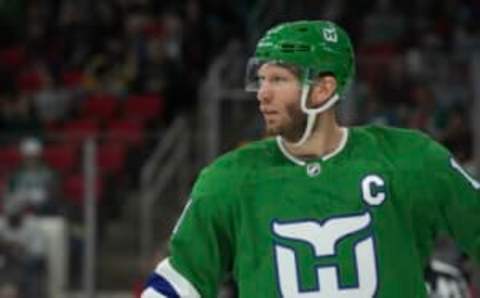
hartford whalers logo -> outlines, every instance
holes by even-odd
[[[337,42],[338,40],[338,36],[335,28],[326,28],[324,29],[323,30],[323,35],[325,40],[331,42]]]
[[[374,297],[377,290],[378,283],[375,246],[372,233],[366,237],[361,238],[353,243],[351,262],[356,270],[356,281],[354,285],[345,286],[340,279],[341,273],[337,263],[322,265],[301,263],[302,259],[297,256],[298,252],[292,247],[276,242],[274,248],[278,286],[282,297],[289,298],[330,298],[334,297],[349,298],[366,298]],[[304,243],[311,247],[315,257],[319,259],[337,257],[339,244],[365,230],[371,225],[372,221],[370,213],[366,212],[362,214],[333,217],[321,222],[310,220],[291,222],[285,222],[273,221],[272,226],[272,232],[276,237]],[[316,287],[308,290],[303,290],[299,268],[309,265],[316,274]]]

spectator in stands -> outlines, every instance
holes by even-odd
[[[16,203],[25,205],[32,209],[35,213],[44,214],[56,213],[58,209],[56,202],[58,191],[58,178],[55,173],[42,159],[42,153],[43,147],[40,141],[35,138],[26,138],[20,144],[20,151],[23,158],[22,163],[9,179],[7,190],[5,197],[5,205]]]
[[[44,81],[41,90],[32,96],[34,106],[39,119],[44,123],[50,123],[62,120],[64,120],[69,110],[72,98],[70,92],[65,88],[60,85],[58,80],[49,73],[44,75]]]
[[[475,18],[474,14],[470,14],[468,18],[462,22],[462,26],[456,26],[454,34],[454,38],[455,42],[454,44],[457,55],[462,56],[468,59],[471,55],[480,50],[480,27],[478,24],[478,19]]]
[[[407,123],[408,127],[415,128],[429,133],[435,136],[437,135],[437,127],[435,119],[438,113],[438,106],[436,102],[436,98],[429,88],[424,84],[420,84],[412,89],[412,96],[414,104],[414,109],[412,110],[410,118]]]
[[[469,123],[464,120],[468,118],[464,110],[460,105],[451,109],[447,115],[446,124],[439,138],[457,157],[461,161],[467,161],[471,156],[473,144],[472,143],[472,134],[469,127]]]
[[[187,76],[184,67],[176,57],[179,53],[175,52],[179,49],[175,49],[181,45],[175,43],[175,31],[180,29],[170,29],[172,37],[168,36],[154,37],[148,40],[146,44],[147,50],[144,63],[145,63],[138,74],[141,79],[141,90],[147,94],[163,95],[166,99],[167,118],[172,120],[174,115],[187,109],[192,106],[194,96],[189,82],[182,79]],[[179,26],[176,19],[177,18],[170,14],[167,18],[173,20],[167,21],[176,24],[171,27]]]
[[[41,124],[34,112],[31,102],[27,96],[22,95],[18,96],[19,95],[14,93],[7,96],[3,105],[0,117],[0,132],[4,138],[9,138],[5,141],[11,142],[28,135],[37,135],[41,134]]]
[[[0,223],[0,256],[3,260],[0,270],[1,281],[4,285],[0,290],[2,293],[5,287],[17,290],[21,297],[44,297],[45,284],[44,286],[46,247],[45,236],[32,216],[26,216],[26,205],[20,201],[11,201],[6,206],[5,210],[6,216],[6,220]]]
[[[387,0],[378,0],[371,13],[367,15],[364,20],[363,41],[364,45],[366,46],[375,53],[386,54],[395,48],[398,42],[402,40],[406,24],[404,16],[399,13],[393,6],[392,2]]]
[[[187,75],[190,81],[196,85],[201,81],[208,64],[208,59],[204,59],[209,56],[209,39],[210,37],[205,19],[205,12],[199,0],[186,0],[184,8],[184,14],[183,18],[184,22],[182,49],[182,54],[185,65],[188,65],[188,70]]]

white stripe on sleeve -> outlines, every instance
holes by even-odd
[[[148,288],[144,290],[141,295],[141,298],[169,298],[151,288]]]
[[[201,297],[198,292],[195,288],[190,282],[171,266],[170,262],[168,258],[166,258],[156,267],[155,272],[165,278],[172,286],[181,298],[199,298]]]

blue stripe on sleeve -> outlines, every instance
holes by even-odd
[[[164,295],[169,298],[180,298],[179,294],[177,293],[173,287],[166,279],[159,275],[155,273],[152,273],[149,277],[146,283],[145,288],[152,288],[156,291]]]

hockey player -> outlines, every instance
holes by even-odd
[[[170,256],[158,265],[148,282],[142,297],[216,297],[218,286],[228,274],[232,275],[238,289],[239,297],[332,298],[366,298],[427,297],[423,272],[429,261],[436,235],[445,232],[451,235],[469,255],[478,259],[480,255],[480,184],[465,172],[446,149],[423,134],[414,131],[375,126],[342,127],[337,120],[335,107],[354,76],[354,53],[348,34],[335,24],[327,21],[299,21],[279,25],[268,31],[259,41],[247,70],[247,90],[256,91],[260,110],[264,117],[269,138],[245,146],[221,157],[201,172],[191,194],[191,198],[170,239]]]

